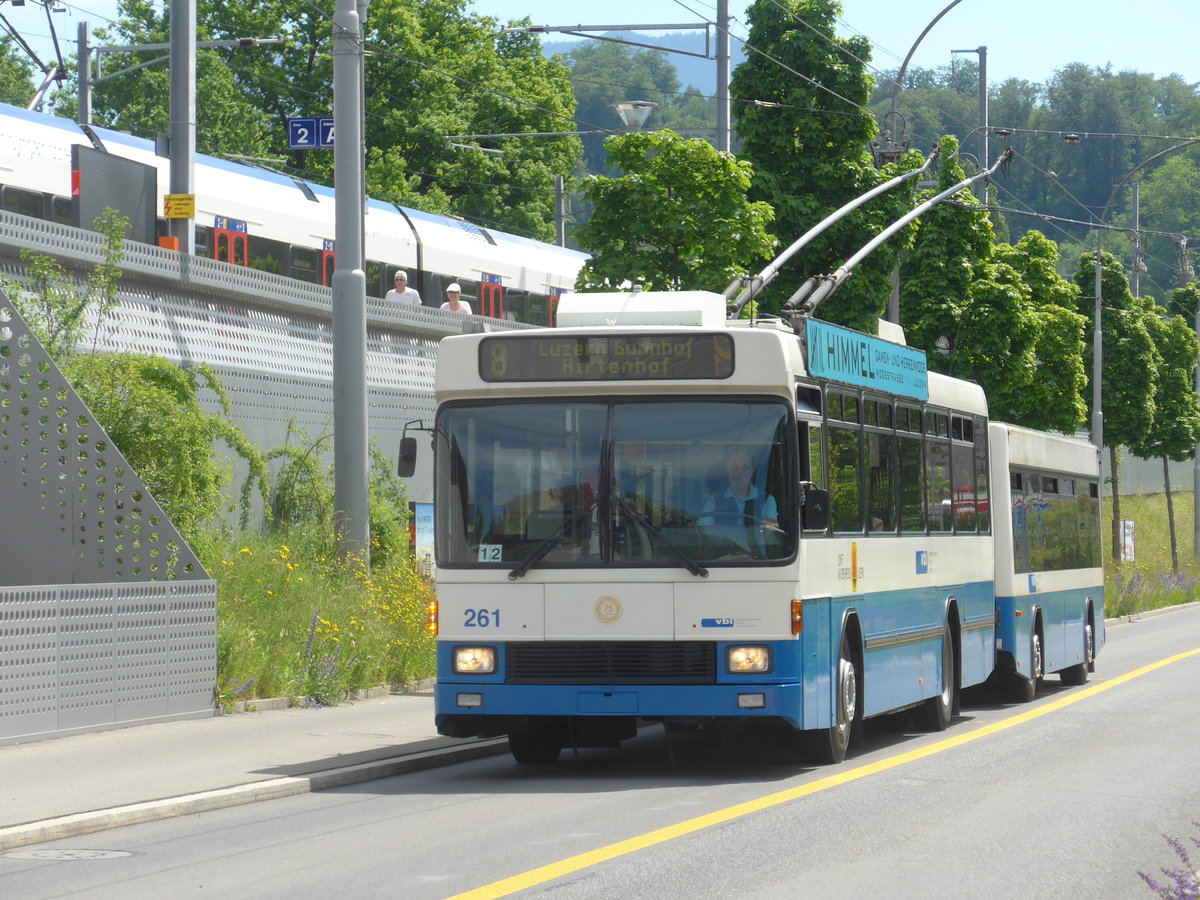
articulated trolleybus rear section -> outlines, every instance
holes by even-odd
[[[925,354],[906,346],[897,325],[874,337],[821,322],[727,321],[725,297],[707,292],[571,294],[560,303],[557,329],[454,336],[441,342],[436,378],[435,464],[437,727],[451,737],[507,735],[518,763],[552,763],[564,747],[616,746],[645,722],[771,734],[805,760],[839,762],[867,717],[909,708],[922,728],[946,729],[963,688],[997,677],[1020,699],[1034,696],[1038,678],[1058,670],[1066,682],[1085,679],[1104,636],[1098,500],[1098,453],[1084,442],[989,422],[979,386],[927,372]],[[1008,484],[1012,518],[992,515]]]

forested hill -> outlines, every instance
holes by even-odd
[[[676,70],[680,85],[697,88],[706,95],[712,95],[715,87],[716,67],[715,58],[716,50],[715,35],[706,42],[705,32],[698,30],[694,32],[609,32],[604,36],[677,51],[682,50],[691,53],[707,54],[715,59],[705,59],[674,52],[667,54],[667,59]],[[548,40],[543,43],[545,55],[566,54],[588,39],[572,39],[568,40]],[[738,40],[730,40],[730,70],[745,59],[744,49]]]

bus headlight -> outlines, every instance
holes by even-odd
[[[491,674],[496,671],[496,648],[488,646],[459,646],[453,650],[453,671],[457,674],[471,674],[476,675]]]
[[[771,671],[771,655],[769,647],[760,645],[748,645],[744,646],[729,646],[726,651],[726,666],[729,673],[739,674],[744,673],[763,673]]]

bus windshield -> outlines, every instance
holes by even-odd
[[[768,564],[792,558],[796,550],[797,492],[795,433],[788,405],[778,400],[737,398],[726,400],[641,400],[522,402],[448,406],[442,409],[436,433],[435,517],[439,566],[507,568],[515,579],[535,567],[653,566],[682,568],[702,576],[710,565]]]

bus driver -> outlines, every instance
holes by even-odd
[[[741,526],[754,529],[762,525],[778,528],[778,512],[775,498],[769,494],[760,494],[756,485],[752,483],[753,467],[749,452],[739,447],[733,447],[726,453],[725,468],[729,484],[728,488],[709,497],[699,519],[699,524],[703,526]]]

